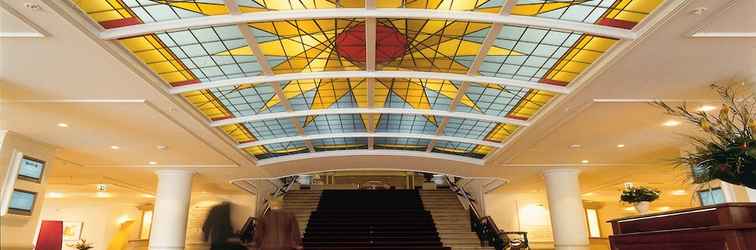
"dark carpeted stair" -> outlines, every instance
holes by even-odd
[[[414,190],[328,190],[323,192],[317,209],[311,213],[303,239],[306,250],[344,250],[348,249],[397,250],[401,249],[416,250],[451,250],[442,244],[430,213],[424,209],[422,201],[418,192]]]

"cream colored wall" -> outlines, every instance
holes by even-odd
[[[137,207],[141,204],[126,203],[122,203],[110,198],[52,198],[46,200],[41,215],[41,220],[54,220],[78,222],[83,222],[81,238],[93,243],[95,249],[106,249],[112,238],[118,231],[120,227],[119,220],[133,220],[136,226],[130,228],[129,239],[134,240],[138,238],[138,225],[141,218],[141,212]],[[74,250],[64,245],[72,242],[64,242],[63,250]]]
[[[504,231],[524,231],[528,232],[528,236],[532,249],[553,249],[553,239],[547,201],[545,193],[517,193],[493,192],[486,195],[486,201],[485,202],[487,215],[492,217],[500,229]]]
[[[37,192],[37,200],[31,216],[22,216],[9,214],[0,218],[0,248],[4,250],[23,249],[32,249],[35,235],[39,222],[40,215],[44,202],[46,183],[46,172],[41,183],[37,183],[20,180],[16,182],[15,187],[16,188]],[[21,135],[8,131],[2,131],[5,135],[0,146],[0,181],[5,180],[12,156],[16,152],[21,152],[25,154],[47,162],[47,169],[52,168],[54,158],[55,148],[49,145],[37,142]]]

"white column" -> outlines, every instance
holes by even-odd
[[[183,250],[185,245],[186,231],[188,213],[190,202],[191,190],[192,172],[185,170],[160,170],[155,172],[158,176],[158,185],[154,208],[152,229],[150,234],[149,247],[150,250]]]
[[[589,244],[586,217],[580,194],[579,180],[578,179],[579,171],[575,169],[553,169],[544,171],[553,235],[556,250],[589,250]]]

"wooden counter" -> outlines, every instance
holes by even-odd
[[[656,249],[663,250],[672,249],[729,250],[756,250],[756,203],[725,203],[716,205],[637,216],[621,218],[608,221],[612,224],[614,235],[609,237],[612,250],[625,250]]]

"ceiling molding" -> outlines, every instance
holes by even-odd
[[[210,122],[210,126],[214,127],[249,122],[307,116],[328,115],[351,114],[392,114],[413,115],[436,116],[465,119],[470,119],[491,122],[511,124],[521,126],[531,126],[530,122],[522,120],[503,117],[480,114],[460,112],[454,112],[439,110],[409,109],[398,108],[342,108],[338,109],[325,109],[305,110],[289,112],[284,112],[268,113],[224,119]]]
[[[431,153],[423,151],[391,150],[378,149],[376,150],[349,150],[329,151],[310,153],[296,154],[257,160],[257,166],[263,166],[298,160],[311,160],[315,158],[334,157],[370,156],[387,156],[410,157],[415,157],[436,159],[453,161],[471,164],[474,165],[483,166],[484,160],[467,157],[438,153]]]
[[[0,31],[0,38],[41,38],[49,36],[49,33],[36,24],[16,10],[3,1],[0,1],[0,8],[12,16],[16,18],[18,22],[23,23],[30,30],[26,32],[4,32]],[[5,20],[6,22],[9,20]]]
[[[356,133],[344,133],[322,134],[309,135],[284,137],[272,139],[262,140],[244,143],[237,145],[238,148],[242,149],[251,147],[271,144],[276,143],[280,143],[296,141],[304,141],[321,139],[344,138],[410,138],[417,139],[438,140],[454,142],[460,142],[464,143],[494,147],[499,148],[504,146],[502,144],[489,141],[457,137],[409,133],[384,133],[386,132],[372,133],[358,132]]]
[[[692,38],[754,38],[756,34],[749,32],[703,32],[704,29],[711,24],[714,19],[721,17],[729,10],[735,6],[738,2],[738,0],[731,0],[725,4],[721,7],[716,10],[710,15],[703,20],[696,26],[691,30],[689,31],[687,35]],[[702,9],[702,11],[706,9]]]
[[[756,32],[696,32],[691,35],[691,37],[696,38],[756,38]]]
[[[208,16],[135,25],[119,28],[109,29],[98,33],[101,39],[110,40],[158,32],[210,26],[218,26],[236,24],[244,24],[252,22],[261,22],[308,19],[361,18],[397,18],[420,19],[434,19],[506,24],[513,25],[549,28],[586,33],[615,38],[629,40],[635,40],[638,36],[635,31],[593,24],[527,16],[503,15],[470,11],[444,11],[424,9],[394,8],[367,9],[363,8],[334,8],[332,9],[315,9],[259,12],[239,14]]]
[[[169,92],[172,94],[178,94],[200,90],[245,84],[271,83],[288,81],[318,79],[367,78],[394,78],[425,79],[444,80],[464,82],[473,82],[485,84],[496,84],[502,86],[518,87],[545,91],[560,94],[567,94],[572,93],[570,89],[566,87],[542,83],[486,76],[434,72],[414,71],[324,71],[320,72],[310,72],[298,73],[278,74],[270,76],[257,76],[213,81],[170,88]]]

